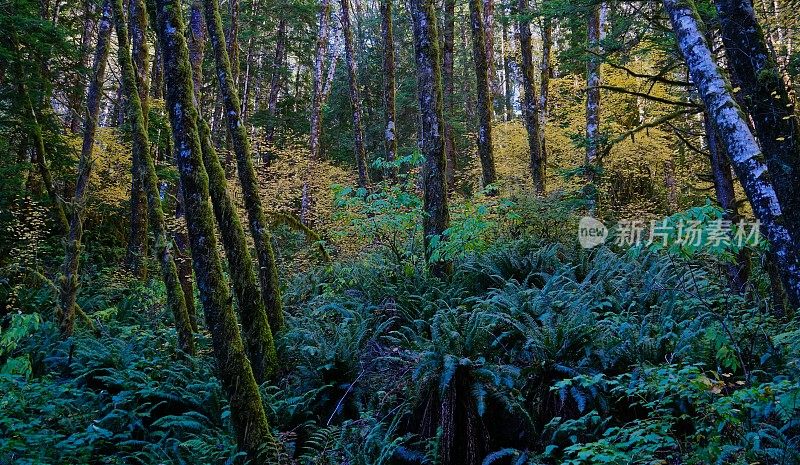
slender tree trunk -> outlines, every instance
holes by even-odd
[[[184,296],[188,315],[193,332],[199,331],[199,324],[194,296],[194,283],[191,253],[188,234],[186,226],[183,190],[178,181],[175,217],[180,224],[173,233],[173,237],[176,249],[176,254],[175,259],[181,286]]]
[[[350,94],[350,98],[353,116],[353,130],[355,155],[357,164],[359,181],[358,182],[360,187],[367,187],[370,181],[366,155],[362,117],[361,97],[360,93],[356,59],[354,49],[352,29],[350,18],[349,0],[341,0],[341,19],[345,48],[345,56],[348,68]]]
[[[132,169],[133,173],[131,187],[130,233],[127,252],[127,264],[137,276],[144,278],[147,273],[145,256],[148,257],[148,200],[143,178],[135,173],[143,173],[145,169],[142,164],[141,154],[135,149],[132,153]],[[146,34],[147,28],[147,13],[143,2],[136,0],[131,0],[129,10],[133,51],[133,63],[144,126],[146,135],[147,131],[149,108],[149,96],[148,67],[149,53]],[[129,117],[132,110],[128,109]]]
[[[232,76],[234,83],[238,83],[240,67],[239,54],[239,47],[238,43],[239,37],[239,12],[240,0],[228,0],[230,21],[226,37],[226,43],[228,50],[228,54],[231,65]]]
[[[271,237],[264,208],[262,204],[247,133],[238,113],[240,103],[232,78],[227,53],[223,43],[224,35],[217,0],[204,0],[206,20],[215,57],[218,85],[222,94],[229,130],[237,160],[239,179],[242,187],[245,207],[247,211],[251,234],[253,238],[258,259],[261,291],[272,331],[277,332],[281,330],[284,322],[277,268],[271,242]]]
[[[508,27],[508,22],[503,22],[502,27],[501,44],[503,68],[504,97],[505,121],[511,121],[513,118],[512,95],[513,97],[512,58],[513,54],[511,50],[511,46],[512,42],[509,40]]]
[[[276,123],[278,98],[282,83],[282,78],[284,71],[284,64],[286,57],[287,25],[286,19],[282,17],[279,21],[276,36],[276,46],[272,69],[269,92],[268,103],[268,118],[266,132],[267,141],[271,143],[274,142],[275,129]],[[267,164],[271,160],[267,158]]]
[[[731,75],[741,88],[741,101],[753,122],[756,135],[761,146],[775,191],[783,211],[785,225],[800,236],[800,163],[800,127],[774,55],[768,49],[764,34],[757,20],[750,0],[720,0],[715,3],[720,18],[721,34]]]
[[[736,201],[734,185],[730,164],[725,154],[724,149],[718,141],[712,122],[707,113],[704,113],[704,126],[707,144],[709,150],[711,166],[717,200],[720,206],[725,211],[724,219],[733,225],[738,224],[741,218]],[[747,249],[743,249],[737,254],[736,263],[727,265],[727,273],[732,290],[738,293],[743,293],[748,280],[749,270],[749,254]]]
[[[492,150],[492,94],[490,89],[489,58],[486,53],[487,49],[483,24],[481,20],[484,16],[482,10],[483,6],[480,0],[469,0],[471,27],[476,80],[478,124],[477,147],[482,170],[482,184],[485,188],[496,181],[496,172]]]
[[[93,150],[97,125],[97,120],[109,49],[109,42],[111,26],[111,8],[108,0],[105,1],[99,25],[97,46],[95,50],[92,79],[89,84],[87,99],[87,108],[84,124],[83,141],[73,202],[68,234],[65,244],[65,253],[60,280],[60,305],[61,317],[59,325],[63,337],[69,337],[73,333],[76,310],[76,300],[79,283],[79,262],[83,230],[82,216],[93,158]]]
[[[396,96],[395,59],[392,10],[392,0],[382,0],[381,7],[382,22],[381,27],[384,47],[383,62],[384,75],[383,80],[383,88],[385,111],[385,125],[384,138],[387,162],[394,162],[397,158],[398,145],[396,133],[396,113],[395,108]],[[392,167],[388,174],[389,179],[393,181],[397,178],[397,167]]]
[[[160,263],[163,281],[166,288],[168,304],[172,311],[178,337],[178,347],[186,353],[194,354],[194,345],[190,320],[183,291],[178,275],[176,264],[171,253],[158,187],[158,180],[153,161],[150,156],[148,135],[143,110],[139,96],[143,93],[147,96],[147,89],[139,89],[129,47],[127,28],[122,0],[112,0],[119,48],[118,60],[122,76],[122,86],[127,94],[128,116],[132,131],[132,146],[134,157],[139,161],[133,176],[140,178],[142,191],[146,192],[146,203],[149,207],[150,221],[156,240],[156,253]],[[140,22],[132,23],[134,47],[138,40],[144,39],[144,25]],[[144,0],[131,0],[133,9],[144,11]],[[144,16],[137,17],[131,16],[141,21]],[[139,72],[139,77],[147,75]]]
[[[728,84],[722,75],[706,42],[694,4],[691,0],[663,0],[664,7],[670,17],[679,47],[686,60],[690,74],[709,112],[709,116],[750,202],[764,234],[770,241],[771,251],[780,270],[783,283],[791,304],[796,307],[800,304],[800,261],[797,244],[784,223],[783,214],[765,164],[761,161],[763,156],[731,92]]]
[[[600,6],[593,5],[589,14],[587,29],[587,47],[589,54],[587,62],[586,118],[586,140],[585,165],[587,184],[587,193],[590,211],[595,211],[597,198],[596,185],[596,165],[599,161],[600,145],[600,87],[601,83],[600,68],[600,58],[597,56],[601,32],[600,13]]]
[[[548,15],[543,19],[542,32],[542,54],[540,66],[540,91],[538,108],[539,112],[539,125],[540,147],[542,159],[546,162],[547,158],[547,149],[545,131],[548,113],[548,107],[549,87],[550,79],[553,73],[551,61],[552,37],[552,20]]]
[[[310,185],[315,165],[318,161],[320,156],[320,147],[323,88],[323,78],[324,60],[328,44],[328,27],[330,12],[330,0],[321,0],[319,16],[319,25],[315,50],[315,59],[312,77],[313,88],[310,119],[310,153],[302,189],[301,212],[300,216],[302,224],[309,224],[313,202],[312,189]]]
[[[203,16],[203,8],[201,0],[193,0],[191,5],[190,14],[188,42],[190,63],[192,68],[192,75],[194,90],[194,94],[200,110],[203,99],[203,71],[202,67],[207,39],[207,31]]]
[[[523,116],[528,136],[528,142],[530,154],[530,161],[529,166],[535,191],[538,196],[544,195],[546,188],[546,160],[542,151],[539,118],[540,114],[537,109],[536,100],[537,95],[535,85],[532,43],[528,5],[528,0],[518,0],[518,13],[520,18],[518,26],[519,30],[521,55],[522,59],[522,70],[524,97],[523,102]]]
[[[261,447],[273,441],[258,388],[243,346],[217,247],[212,210],[209,200],[209,179],[205,172],[197,123],[198,114],[195,108],[188,51],[184,36],[184,27],[179,0],[157,0],[159,42],[162,49],[167,87],[166,102],[176,146],[176,152],[186,205],[186,213],[194,267],[207,324],[212,337],[212,344],[219,378],[230,403],[231,421],[236,433],[238,446],[253,459],[259,459]]]
[[[84,1],[84,22],[81,36],[80,57],[81,76],[83,71],[89,64],[89,59],[91,55],[90,45],[96,25],[96,20],[95,16],[96,4],[90,0]],[[83,94],[84,90],[82,85],[75,85],[72,97],[70,125],[70,131],[74,134],[80,130],[81,122],[81,107],[83,100]]]
[[[444,37],[443,44],[444,48],[443,63],[444,98],[444,107],[445,125],[444,127],[446,167],[446,179],[448,190],[452,191],[455,187],[455,173],[456,165],[455,140],[452,126],[450,119],[454,117],[453,113],[455,104],[454,87],[454,40],[455,18],[455,0],[444,0],[444,29],[443,33]]]
[[[444,154],[444,146],[441,75],[439,43],[434,5],[432,0],[410,0],[410,8],[412,17],[419,104],[421,116],[421,142],[425,163],[423,167],[424,189],[424,209],[423,226],[425,251],[431,272],[437,276],[443,277],[452,273],[452,263],[447,261],[433,261],[431,255],[433,251],[432,239],[437,237],[441,240],[445,240],[443,233],[449,226],[449,214],[446,183],[444,176],[446,162]]]
[[[482,9],[481,20],[483,25],[486,63],[489,92],[488,96],[490,108],[494,112],[495,100],[498,96],[502,95],[496,73],[494,46],[494,20],[495,0],[479,0],[482,4]],[[497,108],[501,108],[501,102],[497,102]]]

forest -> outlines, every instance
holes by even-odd
[[[800,121],[795,99],[800,77],[800,1],[783,0],[0,0],[0,465],[596,465],[800,465]]]

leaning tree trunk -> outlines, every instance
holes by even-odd
[[[793,306],[800,306],[800,256],[797,245],[784,223],[784,217],[759,146],[752,134],[744,117],[733,97],[730,87],[718,68],[704,36],[694,4],[691,0],[663,0],[664,7],[670,17],[679,47],[685,59],[691,76],[704,102],[710,118],[750,202],[764,234],[769,239],[772,253],[779,268],[785,289]]]
[[[79,260],[83,230],[82,217],[93,159],[93,153],[102,88],[105,77],[111,27],[111,7],[108,0],[105,1],[99,26],[98,37],[94,58],[92,79],[89,84],[87,99],[87,109],[84,124],[83,139],[68,234],[65,244],[65,253],[60,280],[60,309],[61,313],[60,326],[62,336],[68,337],[73,333],[76,310],[76,300],[79,281]]]
[[[127,262],[133,273],[141,278],[147,275],[146,258],[148,254],[148,200],[142,177],[135,174],[143,172],[142,162],[140,153],[135,150],[132,153],[132,176],[130,200],[130,232],[127,253]],[[149,55],[146,36],[147,28],[147,14],[144,2],[133,0],[130,4],[129,11],[132,42],[133,63],[145,131],[147,132],[149,105],[148,63]]]
[[[381,12],[382,20],[381,27],[384,47],[383,62],[384,75],[383,80],[383,89],[385,109],[385,122],[384,139],[387,162],[394,162],[397,158],[398,145],[396,133],[396,113],[395,109],[396,97],[395,60],[392,10],[392,0],[381,0]],[[389,179],[394,182],[397,177],[397,167],[393,166],[389,171]]]
[[[596,185],[596,165],[599,161],[600,147],[600,86],[601,82],[600,71],[600,59],[597,55],[601,32],[600,13],[600,6],[592,5],[589,14],[587,29],[587,47],[589,54],[587,62],[586,117],[586,137],[585,166],[587,185],[587,193],[590,211],[595,211],[597,198]]]
[[[433,238],[445,239],[443,233],[449,226],[449,213],[447,195],[447,188],[444,176],[446,162],[444,152],[441,74],[438,32],[433,0],[410,0],[410,6],[412,17],[419,104],[421,116],[421,144],[425,162],[423,167],[424,189],[424,209],[423,226],[425,253],[432,273],[442,278],[452,273],[452,262],[432,259],[433,248],[432,243]]]
[[[522,63],[522,70],[524,97],[523,104],[523,117],[528,135],[528,142],[530,154],[530,161],[529,166],[536,195],[544,195],[546,188],[546,161],[542,150],[539,120],[539,115],[536,103],[537,95],[535,86],[534,69],[532,50],[532,43],[528,5],[528,0],[518,0],[519,32]]]
[[[25,74],[22,65],[23,61],[21,55],[16,58],[17,67],[18,91],[23,102],[34,141],[34,152],[37,168],[44,184],[49,198],[53,208],[60,232],[65,232],[69,231],[70,227],[61,197],[59,196],[51,175],[46,159],[46,150],[42,128],[39,122],[35,108],[24,78]],[[13,46],[19,54],[19,45],[15,37],[12,36]]]
[[[455,0],[444,0],[443,60],[444,102],[444,110],[445,120],[444,127],[447,189],[451,191],[455,189],[455,176],[456,162],[455,139],[452,125],[449,120],[453,115],[455,105],[454,86],[454,40],[455,18]]]
[[[354,147],[358,172],[358,182],[360,187],[367,187],[370,182],[366,155],[362,117],[361,99],[357,71],[357,64],[354,49],[349,9],[349,0],[341,0],[341,15],[342,31],[344,39],[345,50],[345,54],[348,70],[350,98],[353,116],[353,125]]]
[[[237,159],[239,180],[241,184],[251,232],[258,258],[261,293],[272,331],[277,332],[281,330],[284,322],[277,268],[268,225],[258,186],[258,181],[253,164],[251,151],[246,129],[239,116],[240,102],[232,77],[226,49],[224,45],[224,38],[217,0],[204,0],[206,20],[215,57],[218,84],[227,116],[228,130],[231,136],[233,148]]]
[[[270,321],[263,297],[264,293],[259,287],[258,278],[254,271],[253,264],[245,233],[238,216],[236,206],[228,193],[225,171],[217,155],[212,142],[210,129],[202,118],[198,118],[198,127],[203,161],[208,175],[214,214],[217,221],[228,263],[244,334],[245,349],[250,360],[255,378],[259,383],[265,382],[275,373],[278,363]],[[277,282],[277,274],[273,277]]]
[[[160,263],[163,281],[166,288],[168,305],[172,311],[178,337],[178,346],[183,352],[194,354],[194,347],[191,324],[175,261],[171,253],[161,203],[155,166],[149,152],[149,143],[145,119],[140,99],[141,90],[138,86],[128,41],[128,29],[126,25],[122,0],[112,0],[118,41],[118,61],[122,77],[122,87],[128,96],[126,101],[128,117],[132,134],[132,155],[140,161],[133,175],[140,180],[142,191],[146,193],[146,204],[149,208],[150,221],[156,241],[156,254]],[[132,0],[137,8],[144,8],[144,0]],[[140,23],[134,26],[134,30],[142,25]],[[134,44],[138,41],[134,32]]]
[[[310,151],[309,158],[303,182],[300,219],[303,224],[309,223],[313,204],[313,196],[311,184],[314,168],[320,157],[320,146],[323,99],[323,75],[325,55],[328,47],[328,26],[330,14],[330,0],[321,0],[319,16],[319,25],[315,49],[315,58],[312,79],[313,88],[310,119],[310,134],[309,139]]]
[[[212,339],[212,344],[219,378],[230,404],[231,421],[235,431],[239,448],[255,460],[259,457],[262,446],[273,441],[258,388],[243,346],[217,247],[212,208],[209,201],[209,180],[204,168],[197,122],[198,115],[194,104],[191,73],[179,0],[157,0],[159,42],[162,52],[166,85],[166,101],[176,148],[176,155],[186,203],[186,213],[194,266],[207,323]]]
[[[719,0],[714,2],[719,15],[723,42],[729,69],[733,79],[741,89],[739,94],[740,100],[752,120],[757,138],[762,149],[774,188],[783,210],[785,224],[790,231],[798,232],[794,240],[800,240],[800,191],[800,124],[794,114],[794,108],[783,81],[782,74],[772,52],[768,49],[762,29],[758,23],[750,0]]]
[[[482,170],[482,183],[485,188],[496,181],[496,171],[492,151],[492,93],[490,89],[489,60],[486,53],[485,32],[482,21],[483,16],[481,0],[470,0],[469,3],[474,63],[475,67],[477,98],[477,111],[479,120],[477,141],[478,153]]]

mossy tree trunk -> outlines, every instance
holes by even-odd
[[[528,0],[518,0],[519,32],[521,53],[523,86],[524,98],[522,103],[523,117],[528,136],[528,141],[530,156],[529,166],[535,191],[538,196],[544,195],[546,188],[546,161],[542,150],[539,120],[540,116],[536,103],[537,97],[535,84],[532,45],[532,36],[530,26],[530,12],[528,8]]]
[[[83,214],[93,159],[93,153],[102,88],[104,80],[109,49],[111,26],[111,7],[108,0],[106,0],[102,10],[102,16],[99,23],[98,38],[94,56],[92,77],[90,81],[87,96],[87,108],[84,122],[83,139],[69,225],[69,230],[65,243],[65,255],[61,270],[60,285],[60,306],[61,316],[59,325],[62,337],[68,337],[73,333],[76,310],[76,301],[79,282],[79,262],[83,229]]]
[[[350,13],[349,0],[341,0],[341,16],[342,32],[344,40],[345,52],[345,58],[348,70],[349,86],[349,93],[353,118],[353,127],[354,149],[358,173],[358,183],[360,187],[366,187],[370,184],[370,180],[367,162],[362,117],[361,95],[359,84],[357,69],[357,62],[354,49],[352,27],[350,19]]]
[[[483,6],[480,0],[470,0],[469,5],[476,84],[478,123],[477,148],[482,170],[482,183],[485,188],[496,181],[496,172],[492,150],[492,95],[489,71],[490,65],[485,38],[485,31],[483,21]]]
[[[257,175],[254,168],[248,135],[239,113],[241,106],[236,88],[233,80],[225,46],[221,19],[217,0],[204,0],[206,22],[215,57],[218,85],[221,92],[227,120],[228,129],[237,161],[238,173],[248,217],[250,229],[258,259],[261,294],[269,319],[269,325],[274,332],[280,331],[284,323],[277,268],[271,241],[271,236],[259,190]]]
[[[145,259],[148,254],[148,200],[141,176],[135,173],[143,173],[142,161],[138,152],[133,150],[132,157],[132,177],[130,203],[130,232],[127,253],[127,262],[134,274],[142,278],[146,277],[147,272]],[[144,0],[131,0],[129,8],[130,33],[132,40],[132,56],[141,110],[146,132],[148,123],[149,109],[149,94],[148,67],[149,53],[146,34],[147,30],[147,14]]]
[[[540,66],[540,91],[538,108],[539,112],[539,124],[540,146],[542,160],[546,163],[547,157],[547,148],[545,130],[548,112],[549,84],[553,71],[551,58],[553,41],[552,34],[552,18],[545,16],[542,21],[541,35],[542,45],[542,54]]]
[[[444,241],[443,233],[449,226],[449,212],[445,176],[444,131],[442,92],[442,82],[437,24],[433,0],[410,0],[410,7],[412,18],[419,104],[421,116],[421,144],[425,162],[423,168],[424,190],[424,207],[423,228],[425,251],[430,270],[435,275],[441,277],[449,275],[452,271],[452,262],[432,259],[432,240],[436,237]]]
[[[167,88],[166,99],[176,151],[178,165],[183,187],[194,267],[207,324],[212,337],[212,343],[219,378],[230,403],[231,419],[236,434],[238,446],[253,459],[257,459],[263,446],[274,441],[266,417],[259,391],[243,346],[217,247],[212,208],[209,199],[209,179],[204,167],[197,124],[198,116],[193,100],[193,87],[187,46],[184,35],[185,29],[179,0],[157,0],[158,33],[164,64],[164,76]]]
[[[396,97],[395,57],[394,44],[392,0],[381,0],[381,27],[383,42],[383,68],[384,72],[383,81],[383,91],[385,111],[385,118],[384,141],[387,162],[392,162],[397,159],[398,143],[397,141]],[[397,178],[397,168],[393,167],[388,174],[389,179],[393,181]]]
[[[769,239],[772,254],[779,269],[786,292],[792,306],[800,306],[800,254],[798,247],[785,223],[784,215],[770,178],[761,149],[750,130],[747,120],[734,99],[732,90],[720,71],[702,32],[701,21],[691,0],[663,0],[664,8],[670,17],[679,47],[686,61],[692,81],[696,85],[708,111],[708,115],[751,204],[756,217],[760,222],[763,234]]]
[[[122,77],[122,88],[128,96],[126,100],[128,120],[131,127],[133,156],[140,161],[135,174],[141,181],[142,189],[145,193],[150,217],[150,224],[154,233],[156,254],[160,264],[164,284],[166,289],[168,306],[172,311],[178,337],[178,347],[186,353],[194,354],[194,345],[191,324],[183,291],[179,278],[176,264],[170,249],[160,197],[155,166],[149,151],[149,142],[143,110],[140,99],[141,91],[138,87],[137,79],[131,57],[128,29],[126,24],[122,0],[113,0],[114,15],[118,41],[118,61]],[[133,3],[140,3],[140,7],[144,7],[143,0],[132,0]]]

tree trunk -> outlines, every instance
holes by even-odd
[[[238,43],[239,35],[239,0],[231,0],[228,2],[230,19],[229,26],[226,37],[226,44],[227,46],[229,59],[231,64],[232,80],[238,85],[240,67],[239,56],[239,47]]]
[[[504,21],[502,25],[501,46],[502,53],[504,93],[504,109],[505,121],[511,121],[513,118],[512,95],[513,97],[512,59],[513,53],[511,49],[512,42],[509,40],[508,27],[508,23]]]
[[[276,45],[275,54],[273,62],[268,101],[268,116],[266,132],[267,141],[271,143],[274,141],[277,111],[277,105],[279,93],[281,88],[284,63],[286,56],[287,24],[286,19],[282,17],[279,21],[276,36]],[[271,162],[268,154],[267,163]]]
[[[192,77],[194,90],[194,94],[199,110],[201,109],[201,103],[203,100],[202,88],[203,82],[203,70],[202,68],[207,38],[207,29],[203,17],[203,8],[201,0],[193,0],[191,4],[188,41],[190,63],[192,68]]]
[[[423,225],[425,252],[431,272],[436,276],[443,277],[452,273],[452,262],[432,259],[433,246],[431,242],[434,237],[444,240],[443,232],[449,227],[449,214],[446,183],[444,177],[446,163],[444,153],[441,74],[438,33],[433,0],[410,0],[410,6],[412,18],[419,104],[421,116],[421,144],[425,162],[423,167],[424,189],[424,210]]]
[[[385,125],[384,138],[387,162],[394,162],[397,158],[398,146],[396,132],[396,113],[395,109],[396,97],[395,60],[392,10],[392,0],[381,0],[381,13],[382,19],[381,28],[384,48],[383,63],[384,76],[383,81],[383,88],[385,111]],[[392,167],[387,175],[393,183],[397,177],[397,167]]]
[[[540,68],[540,91],[538,108],[539,112],[539,125],[540,147],[542,160],[547,161],[547,149],[545,131],[548,113],[549,82],[553,72],[551,63],[552,35],[552,20],[548,15],[543,19],[542,34],[542,54]]]
[[[222,94],[229,130],[237,160],[239,179],[242,187],[245,207],[247,211],[251,233],[258,258],[261,293],[272,331],[277,332],[281,330],[284,322],[277,268],[271,242],[271,237],[260,195],[256,173],[254,168],[250,146],[245,127],[239,117],[238,109],[241,108],[237,92],[233,82],[226,50],[223,43],[224,35],[217,0],[204,0],[206,20],[215,57],[218,85]]]
[[[65,253],[60,280],[60,305],[61,317],[59,325],[63,337],[69,337],[73,333],[76,310],[76,300],[79,283],[79,262],[83,230],[82,216],[93,158],[93,153],[99,108],[108,57],[111,26],[111,7],[108,0],[103,5],[102,16],[99,23],[98,39],[94,57],[92,78],[90,82],[87,97],[87,109],[84,123],[83,140],[69,226],[69,231],[65,243]]]
[[[494,20],[495,0],[478,0],[482,2],[482,9],[481,20],[483,27],[487,75],[489,90],[488,96],[490,108],[494,112],[495,103],[495,99],[502,94],[497,78],[495,64],[494,41]],[[497,102],[497,108],[501,108],[501,102]]]
[[[302,224],[309,224],[313,202],[313,195],[310,183],[313,173],[314,167],[320,156],[320,144],[322,111],[324,58],[328,47],[328,27],[330,12],[330,0],[321,0],[319,16],[319,25],[315,50],[315,59],[312,77],[313,85],[310,120],[310,153],[302,189],[301,212],[300,216]]]
[[[600,59],[597,54],[598,52],[601,26],[600,21],[600,7],[593,5],[589,14],[587,29],[587,47],[589,55],[587,62],[586,119],[586,139],[585,166],[587,185],[587,194],[590,212],[595,210],[597,198],[596,185],[596,171],[600,149],[600,87],[601,82],[600,71]]]
[[[794,114],[794,106],[790,100],[774,55],[768,49],[762,29],[758,23],[750,0],[720,0],[715,2],[719,16],[723,42],[729,69],[733,79],[741,87],[740,96],[745,109],[752,119],[758,141],[762,149],[774,188],[783,211],[785,224],[790,231],[800,231],[800,156],[800,124]]]
[[[496,181],[496,171],[492,151],[492,93],[490,89],[490,78],[489,71],[490,65],[489,58],[486,53],[485,32],[481,18],[483,17],[481,0],[470,0],[469,4],[473,51],[476,80],[478,124],[477,147],[482,170],[482,184],[485,189]],[[487,0],[490,4],[491,0]]]
[[[349,0],[341,0],[341,15],[342,31],[344,39],[345,51],[345,56],[348,69],[350,98],[353,116],[353,125],[354,147],[359,179],[358,182],[360,187],[367,187],[370,183],[366,154],[362,118],[361,98],[357,70],[357,66],[354,48],[350,18]]]
[[[176,264],[171,253],[158,187],[158,180],[154,164],[149,151],[149,143],[146,124],[140,98],[142,91],[146,97],[146,89],[139,89],[129,47],[128,33],[122,0],[113,0],[113,6],[118,42],[118,61],[122,77],[122,86],[127,94],[127,111],[133,139],[132,149],[133,155],[139,162],[133,175],[138,178],[146,195],[146,204],[149,208],[150,221],[156,241],[156,253],[160,263],[163,281],[166,289],[168,305],[172,311],[178,337],[178,347],[184,352],[194,355],[194,345],[191,325],[184,295],[178,275]],[[133,23],[134,47],[144,36],[141,22]],[[144,0],[132,0],[132,7],[143,12]],[[139,77],[146,76],[146,73],[139,73]]]
[[[455,104],[454,87],[454,40],[455,18],[455,0],[444,0],[444,29],[443,33],[444,37],[443,44],[444,48],[443,63],[444,98],[444,110],[445,120],[444,127],[446,167],[446,180],[448,190],[452,191],[455,187],[455,174],[456,164],[455,141],[452,125],[450,119],[454,117],[453,113]]]
[[[82,70],[88,66],[90,54],[90,45],[96,25],[95,11],[96,7],[95,1],[87,0],[84,3],[84,22],[81,36],[80,55],[80,59],[81,77],[82,75]],[[70,131],[75,135],[80,130],[81,122],[81,107],[83,100],[83,86],[79,84],[74,86],[71,105]]]
[[[544,195],[546,188],[546,162],[541,146],[541,141],[539,119],[540,114],[537,109],[536,101],[537,95],[535,86],[534,69],[532,50],[532,43],[528,5],[528,0],[518,0],[519,30],[522,65],[523,88],[524,92],[523,103],[523,116],[528,136],[528,142],[530,154],[530,161],[529,166],[536,195],[540,196]]]
[[[25,74],[22,67],[22,58],[20,54],[15,61],[17,65],[18,91],[25,108],[33,138],[34,146],[34,155],[37,168],[41,177],[54,211],[56,221],[60,232],[67,232],[70,228],[70,224],[67,218],[62,199],[58,194],[49,169],[46,158],[46,150],[42,128],[40,123],[30,94],[24,79]],[[19,45],[15,37],[12,37],[13,45],[19,54]]]
[[[711,120],[706,112],[704,116],[704,126],[707,144],[709,150],[711,166],[717,200],[720,206],[725,211],[724,219],[734,225],[741,220],[736,202],[734,184],[730,164],[717,137]],[[737,254],[736,262],[727,266],[727,273],[732,290],[740,294],[744,292],[749,273],[749,254],[747,249],[743,249]]]
[[[141,278],[145,277],[147,272],[145,259],[148,255],[148,200],[142,177],[135,174],[144,172],[143,162],[139,151],[133,150],[132,155],[132,177],[131,190],[130,233],[127,252],[127,262],[133,273]],[[145,133],[147,135],[149,104],[148,62],[149,56],[146,33],[147,29],[147,14],[144,3],[139,0],[131,0],[129,9],[130,21],[130,30],[132,38],[133,63]],[[128,109],[129,117],[132,110]]]
[[[235,431],[238,445],[250,458],[259,459],[261,447],[273,441],[258,388],[250,364],[245,353],[218,252],[212,210],[209,200],[209,181],[204,168],[197,124],[197,111],[193,102],[192,82],[188,51],[184,36],[185,27],[181,15],[180,1],[174,0],[157,0],[159,42],[162,49],[167,87],[166,101],[176,148],[177,160],[186,202],[186,214],[194,267],[207,324],[211,335],[214,354],[219,378],[230,403],[231,421]]]
[[[725,148],[734,170],[743,186],[764,234],[770,240],[771,250],[780,271],[785,289],[793,306],[800,306],[800,268],[797,243],[785,225],[783,214],[765,164],[761,161],[763,156],[733,96],[728,84],[722,75],[705,40],[693,2],[689,0],[664,0],[663,4],[670,17],[679,47],[686,61],[692,80],[696,85],[708,111],[713,125]]]

